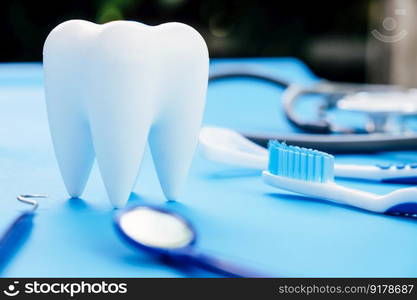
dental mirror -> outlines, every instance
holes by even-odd
[[[190,222],[177,214],[164,209],[150,206],[136,206],[124,210],[117,215],[115,221],[116,229],[120,236],[131,245],[139,249],[155,256],[163,257],[172,259],[179,263],[190,264],[223,276],[234,277],[260,277],[254,273],[241,269],[219,260],[200,253],[195,250],[196,233]]]

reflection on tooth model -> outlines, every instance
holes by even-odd
[[[109,197],[114,207],[121,207],[125,205],[134,186],[148,139],[161,187],[167,199],[176,200],[185,181],[196,145],[203,115],[208,77],[208,51],[203,39],[192,27],[179,23],[168,23],[153,27],[130,21],[118,21],[100,25],[80,20],[71,20],[58,25],[49,35],[44,46],[44,61],[45,93],[51,134],[57,159],[65,185],[70,196],[77,197],[81,195],[88,179],[95,156]]]

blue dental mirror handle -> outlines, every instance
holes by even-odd
[[[195,250],[196,236],[196,232],[190,222],[185,219],[181,216],[175,213],[159,207],[141,205],[125,209],[118,214],[115,219],[115,227],[120,236],[129,244],[134,247],[155,256],[180,264],[190,265],[201,268],[219,275],[229,277],[265,277],[256,272],[246,270],[205,254],[201,254]]]
[[[221,276],[237,278],[245,278],[262,277],[266,277],[250,270],[246,269],[233,265],[228,262],[203,254],[197,253],[199,254],[191,254],[187,255],[185,259],[186,259],[188,263],[192,265],[208,271]]]

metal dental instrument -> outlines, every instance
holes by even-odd
[[[38,205],[38,202],[33,198],[47,198],[47,196],[45,195],[19,195],[18,197],[17,195],[17,200],[27,204],[29,204],[33,206],[32,208],[32,212],[33,212],[37,209]]]
[[[35,212],[38,207],[38,202],[34,199],[39,198],[47,198],[47,195],[19,195],[17,198],[18,201],[28,204],[32,206],[30,209],[26,210],[19,215],[7,229],[0,239],[0,274],[18,251],[19,249],[29,237],[33,226],[33,219]]]

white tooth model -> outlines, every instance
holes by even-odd
[[[118,21],[100,25],[81,20],[70,20],[57,26],[48,36],[43,49],[46,102],[50,128],[57,160],[68,192],[71,197],[79,197],[84,190],[95,156],[111,203],[117,208],[125,205],[134,186],[148,138],[154,162],[162,189],[167,199],[174,200],[178,198],[181,188],[185,182],[197,142],[203,115],[208,79],[208,50],[203,38],[192,28],[182,23],[168,23],[157,26],[148,26],[134,21]]]

